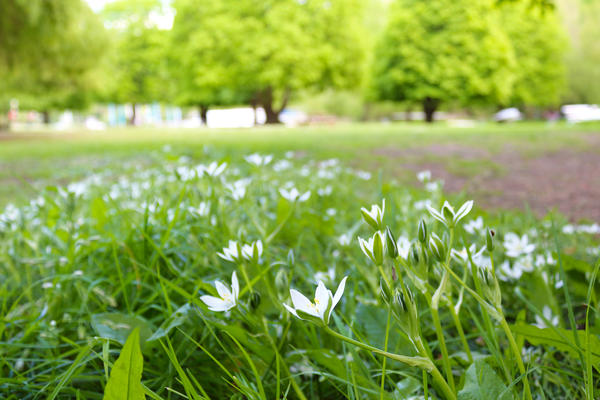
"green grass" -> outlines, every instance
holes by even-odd
[[[451,171],[461,176],[472,176],[481,172],[482,167],[500,172],[503,168],[481,156],[476,160],[463,160],[451,155],[427,153],[428,146],[458,145],[492,153],[500,151],[508,146],[526,155],[533,156],[565,148],[585,149],[587,144],[585,138],[600,133],[600,124],[567,125],[523,122],[511,125],[481,124],[471,128],[456,128],[440,123],[430,126],[416,123],[374,124],[341,124],[332,126],[288,128],[280,127],[267,127],[233,130],[124,128],[98,133],[67,132],[61,133],[42,132],[32,133],[21,132],[11,135],[14,140],[0,141],[0,205],[29,198],[46,185],[63,184],[80,179],[90,172],[108,167],[118,170],[122,164],[131,161],[150,164],[155,163],[153,154],[169,144],[175,153],[201,158],[206,148],[231,154],[261,151],[280,155],[289,150],[297,150],[319,158],[336,157],[365,169],[376,171],[381,168],[386,172],[392,171],[399,160],[393,157],[393,151],[400,151],[401,161],[419,164],[433,160],[447,166]],[[385,151],[392,151],[392,156],[385,155]]]
[[[239,131],[176,131],[130,130],[75,136],[48,135],[42,140],[3,141],[0,153],[4,183],[11,177],[5,165],[31,182],[31,188],[15,181],[1,196],[19,205],[0,212],[0,397],[8,399],[101,399],[112,369],[130,332],[138,327],[145,368],[141,380],[148,399],[212,398],[400,399],[427,394],[428,398],[522,398],[528,385],[535,398],[594,398],[598,390],[599,333],[597,299],[597,237],[583,232],[571,233],[560,214],[539,219],[526,212],[488,213],[477,205],[461,222],[467,224],[479,217],[497,231],[493,251],[474,255],[486,245],[485,229],[457,227],[452,233],[421,207],[424,200],[439,208],[446,199],[459,206],[469,194],[450,195],[418,184],[406,185],[393,177],[394,160],[385,155],[374,155],[374,149],[413,149],[459,142],[493,152],[508,143],[544,152],[568,146],[578,150],[596,128],[534,125],[486,126],[470,129],[397,125],[352,125],[329,128],[270,128]],[[401,244],[408,241],[415,252],[395,257],[386,255],[379,269],[360,249],[357,237],[370,238],[375,230],[361,220],[360,208],[380,203],[387,199],[382,228],[388,226]],[[306,294],[311,301],[319,278],[334,292],[343,277],[348,276],[345,292],[326,327],[296,318],[281,305],[290,303],[290,287]],[[240,301],[227,313],[209,311],[200,295],[216,296],[215,279],[229,285],[234,270],[240,280]],[[445,249],[474,246],[465,259],[445,253],[439,259],[418,241],[417,224],[423,218],[430,233],[441,235]],[[229,262],[217,256],[231,239],[246,243],[261,240],[265,248],[259,260]],[[464,175],[495,165],[435,156]],[[189,175],[192,167],[214,161],[229,163],[219,177]],[[292,185],[311,194],[306,202],[289,202],[278,190]],[[254,151],[276,155],[265,167],[252,166],[242,157]],[[507,255],[513,233],[534,247]],[[246,192],[240,199],[233,196],[229,184],[248,178]],[[295,151],[287,169],[281,162],[289,150]],[[369,180],[357,170],[373,171]],[[493,262],[495,275],[486,274]],[[502,303],[497,300],[496,277]]]

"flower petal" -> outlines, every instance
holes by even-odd
[[[295,309],[291,307],[284,303],[282,303],[285,308],[296,317],[300,319],[301,319],[296,312]]]
[[[290,293],[291,299],[295,309],[300,310],[305,312],[316,316],[318,315],[312,304],[308,298],[301,293],[294,289],[290,289]]]
[[[239,295],[239,282],[235,270],[232,274],[232,293],[234,301],[237,302]]]
[[[204,302],[209,309],[209,310],[214,311],[220,312],[221,311],[225,311],[231,308],[231,307],[230,303],[223,300],[213,296],[205,295],[200,297],[200,300]]]
[[[215,281],[215,286],[217,291],[219,295],[222,299],[231,298],[232,294],[229,288],[219,281]]]
[[[332,310],[333,310],[341,298],[345,289],[345,284],[348,277],[349,276],[345,276],[339,284],[334,296],[333,297]]]

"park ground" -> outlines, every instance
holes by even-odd
[[[78,132],[25,132],[0,135],[0,205],[25,202],[45,186],[62,185],[84,178],[94,172],[109,169],[118,172],[125,165],[151,165],[164,159],[165,151],[176,157],[185,155],[201,161],[208,146],[226,158],[237,153],[247,154],[254,152],[281,154],[293,150],[296,156],[322,159],[335,157],[350,166],[371,172],[379,179],[393,179],[412,186],[418,184],[414,173],[430,169],[434,178],[444,180],[445,190],[450,193],[463,191],[489,211],[520,209],[542,216],[550,211],[558,211],[574,222],[585,220],[600,222],[600,124],[567,125],[563,124],[523,123],[508,125],[482,124],[467,128],[452,127],[444,124],[427,125],[399,123],[395,124],[354,124],[299,128],[267,127],[234,130],[133,128],[115,129],[100,133]]]

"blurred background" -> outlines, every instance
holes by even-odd
[[[334,123],[344,121],[446,120],[463,127],[480,120],[512,121],[534,119],[552,122],[562,119],[575,123],[600,119],[600,33],[600,0],[517,1],[463,0],[121,0],[0,0],[0,131],[66,130],[74,127],[96,131],[125,126],[188,127],[248,127],[281,122],[287,126]]]

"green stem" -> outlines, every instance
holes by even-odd
[[[384,347],[384,351],[387,351],[388,347],[389,337],[390,324],[391,320],[392,309],[390,304],[388,304],[388,311],[386,328],[385,335]],[[386,365],[387,357],[384,357],[382,363],[382,371],[380,391],[380,399],[383,400],[384,398],[384,392],[385,392],[384,388],[386,373]]]
[[[454,308],[452,302],[448,302],[448,308],[453,319],[457,330],[459,334],[461,342],[467,355],[469,362],[471,363],[473,362],[473,358],[467,341],[464,332],[460,319]]]
[[[445,270],[443,276],[438,288],[432,297],[431,302],[431,312],[441,352],[443,365],[447,381],[454,392],[455,390],[455,386],[449,357],[442,327],[439,316],[439,302],[444,291],[449,278],[448,270]]]
[[[248,286],[250,293],[253,293],[253,290],[251,282],[247,274],[246,268],[244,263],[243,263],[241,264],[240,265],[240,269],[241,271],[247,286]]]
[[[445,398],[449,400],[457,400],[455,393],[448,385],[448,384],[430,359],[418,356],[406,356],[387,352],[345,336],[333,330],[327,326],[323,327],[330,335],[363,349],[406,364],[412,366],[420,368],[430,373],[433,379],[436,384],[444,394]]]
[[[523,382],[525,393],[525,398],[528,400],[532,400],[532,396],[528,379],[526,372],[519,349],[517,345],[513,335],[503,315],[500,322],[503,329],[510,343],[511,349],[514,354],[520,372],[523,376]]]

